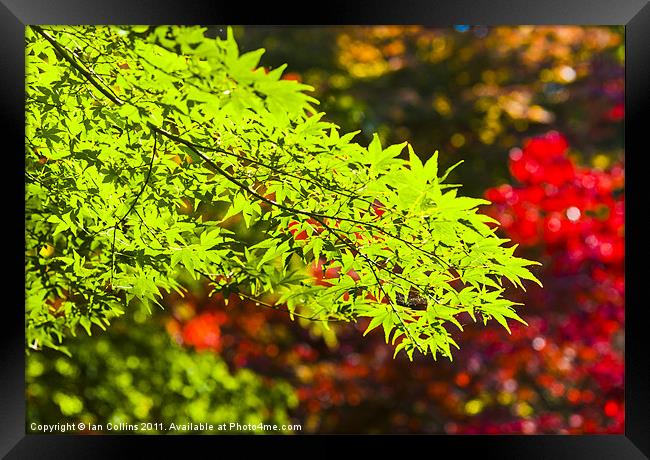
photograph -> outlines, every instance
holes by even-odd
[[[626,435],[625,362],[625,213],[626,27],[622,25],[342,25],[320,26],[200,25],[46,25],[24,26],[25,433],[29,435],[437,434],[458,435]]]

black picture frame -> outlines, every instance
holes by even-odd
[[[267,3],[263,4],[159,0],[95,2],[86,0],[0,0],[1,72],[3,160],[11,160],[10,171],[3,175],[3,202],[16,205],[3,224],[5,264],[17,279],[4,285],[2,306],[3,316],[0,355],[0,455],[16,459],[49,458],[128,457],[134,446],[146,449],[148,458],[169,458],[174,448],[191,449],[191,456],[202,457],[197,449],[217,455],[224,446],[238,448],[238,457],[251,447],[274,447],[280,455],[293,452],[303,456],[319,452],[312,448],[298,453],[296,444],[308,442],[322,446],[321,452],[336,455],[351,444],[370,451],[391,444],[403,451],[437,456],[447,447],[453,455],[522,459],[634,459],[650,457],[650,374],[648,341],[644,340],[645,326],[641,316],[646,308],[638,269],[648,252],[641,222],[648,188],[644,189],[642,161],[648,149],[643,143],[644,122],[650,111],[650,4],[647,0],[539,0],[528,2],[514,0],[384,1],[331,1],[320,4]],[[267,24],[307,23],[315,20],[321,24],[423,24],[441,26],[460,24],[502,25],[507,24],[538,24],[626,25],[626,101],[625,138],[626,160],[626,322],[625,373],[626,422],[624,435],[449,436],[381,437],[366,438],[346,435],[344,444],[325,436],[267,436],[254,439],[228,436],[114,436],[25,435],[24,320],[23,272],[24,252],[19,242],[24,240],[24,208],[21,201],[24,191],[22,146],[24,142],[24,26],[34,24]],[[287,15],[292,9],[304,15],[298,20],[290,20]]]

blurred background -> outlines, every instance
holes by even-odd
[[[519,255],[541,261],[543,289],[530,284],[525,292],[511,292],[512,297],[525,304],[519,313],[530,325],[513,324],[511,336],[501,326],[467,324],[452,362],[417,357],[412,364],[404,355],[395,359],[380,330],[362,337],[366,324],[320,326],[237,298],[209,297],[207,286],[185,279],[192,295],[167,297],[166,308],[149,315],[137,310],[116,322],[108,331],[70,339],[71,358],[51,350],[27,356],[27,423],[53,423],[70,420],[88,423],[182,422],[299,423],[305,433],[624,433],[624,27],[509,27],[459,26],[443,29],[414,26],[375,27],[236,27],[235,34],[242,51],[266,48],[261,64],[269,69],[288,63],[285,77],[311,85],[323,111],[346,132],[362,130],[354,140],[366,146],[373,132],[379,133],[383,145],[408,141],[423,159],[438,151],[442,169],[464,159],[449,180],[463,185],[459,194],[490,199],[494,204],[482,210],[502,222],[502,234],[520,245]],[[208,35],[223,35],[223,27],[209,27]]]

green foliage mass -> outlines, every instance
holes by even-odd
[[[272,299],[273,306],[321,322],[371,317],[369,330],[382,326],[386,340],[412,357],[414,352],[451,357],[450,346],[457,346],[446,327],[451,323],[462,329],[458,316],[465,313],[484,322],[493,318],[507,328],[506,318],[522,321],[514,309],[515,303],[503,297],[505,279],[523,288],[522,280],[537,281],[527,267],[535,263],[514,256],[515,247],[495,235],[495,221],[477,211],[486,201],[457,195],[457,186],[443,183],[448,172],[439,176],[436,154],[424,164],[407,144],[383,147],[376,136],[367,148],[352,141],[356,133],[343,134],[314,109],[317,102],[306,93],[311,87],[281,78],[284,66],[270,71],[257,67],[263,49],[241,55],[230,31],[226,39],[208,39],[201,27],[33,27],[26,28],[26,282],[27,346],[33,349],[51,347],[66,351],[64,338],[78,329],[104,328],[133,305],[158,306],[164,291],[185,289],[177,280],[180,272],[211,279],[216,290],[258,299]],[[341,274],[318,285],[305,275],[304,266],[318,261]]]
[[[280,381],[266,382],[251,371],[244,369],[231,374],[226,363],[217,355],[211,352],[193,352],[174,343],[162,325],[145,317],[139,323],[121,318],[111,329],[111,333],[95,337],[82,336],[69,340],[68,348],[75,358],[70,358],[52,350],[32,354],[27,362],[26,375],[26,395],[28,403],[27,423],[28,431],[32,422],[102,424],[106,433],[106,425],[120,426],[137,424],[139,432],[167,432],[157,424],[148,430],[139,423],[164,423],[164,429],[172,422],[180,426],[192,422],[217,425],[237,421],[241,424],[257,425],[261,423],[280,426],[292,423],[286,410],[297,405],[297,397],[288,383]]]

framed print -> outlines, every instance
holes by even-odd
[[[133,455],[133,446],[168,455],[175,449],[309,448],[309,442],[331,447],[331,437],[368,448],[415,442],[434,451],[443,445],[460,453],[503,458],[647,458],[649,381],[642,318],[643,209],[642,122],[648,111],[650,5],[630,0],[614,7],[605,1],[477,2],[433,2],[317,5],[319,25],[285,17],[295,7],[158,3],[3,1],[3,112],[8,159],[6,202],[17,206],[5,224],[8,260],[26,269],[5,271],[19,281],[7,283],[7,324],[3,338],[0,451],[10,459]]]

